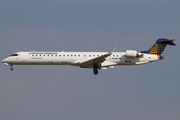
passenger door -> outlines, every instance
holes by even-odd
[[[22,52],[21,54],[21,58],[22,62],[26,62],[27,60],[27,53],[26,52]]]

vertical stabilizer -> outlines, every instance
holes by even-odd
[[[161,38],[162,39],[158,39],[154,45],[147,51],[141,51],[141,53],[144,53],[156,55],[161,55],[164,50],[165,49],[167,45],[176,45],[172,42],[174,41],[172,40]]]

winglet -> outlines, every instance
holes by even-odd
[[[114,51],[116,48],[115,46],[112,50],[107,53],[107,55],[111,55]]]

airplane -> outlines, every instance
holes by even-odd
[[[134,50],[126,50],[126,52],[115,52],[113,51],[117,48],[115,47],[111,50],[108,52],[63,52],[65,51],[59,52],[43,52],[38,51],[22,52],[17,52],[8,57],[1,61],[3,63],[8,66],[9,65],[11,66],[10,70],[12,71],[13,69],[13,65],[67,65],[78,66],[81,68],[92,68],[95,75],[97,75],[99,70],[103,69],[112,68],[117,65],[139,65],[164,59],[163,55],[162,57],[161,55],[167,45],[177,45],[173,43],[174,39],[169,39],[161,38],[156,41],[156,42],[149,50],[145,51],[138,52]]]

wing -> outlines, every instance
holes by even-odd
[[[100,70],[101,66],[101,62],[102,64],[106,59],[107,57],[111,55],[116,48],[115,46],[113,49],[106,54],[105,54],[101,56],[87,61],[80,63],[79,64],[80,67],[84,67],[91,68],[95,66],[97,66]]]

